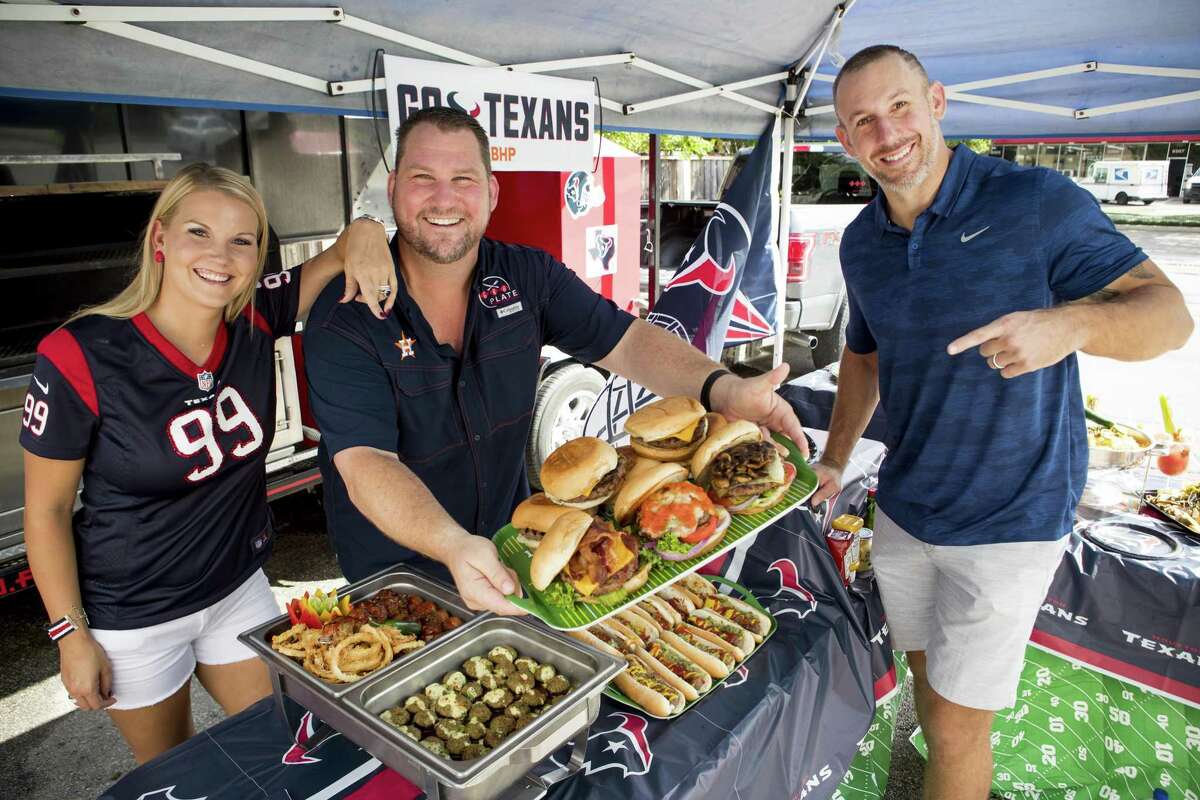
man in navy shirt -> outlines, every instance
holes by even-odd
[[[1087,475],[1087,442],[1075,351],[1125,360],[1148,359],[1185,344],[1193,325],[1180,293],[1145,254],[1114,229],[1091,196],[1055,171],[1020,167],[944,144],[939,123],[946,110],[945,91],[909,52],[887,45],[868,48],[847,61],[833,86],[838,139],[883,189],[846,230],[840,252],[851,312],[828,443],[817,469],[822,482],[813,503],[837,492],[849,454],[881,401],[886,416],[888,453],[880,472],[874,563],[895,648],[906,650],[914,674],[916,709],[930,748],[925,798],[987,798],[991,781],[990,729],[993,712],[1014,702],[1026,641],[1059,559]]]
[[[521,613],[502,596],[517,589],[516,577],[500,562],[490,536],[506,524],[514,507],[527,493],[524,456],[536,390],[541,345],[551,344],[579,359],[633,379],[661,395],[700,395],[707,382],[712,409],[759,422],[802,443],[805,439],[794,412],[773,390],[786,377],[786,367],[748,381],[734,377],[687,343],[618,309],[543,251],[482,239],[500,187],[491,173],[487,136],[471,116],[445,108],[430,108],[411,115],[397,132],[396,169],[389,177],[389,192],[397,225],[393,246],[399,286],[393,315],[383,323],[338,304],[340,288],[332,287],[318,300],[310,316],[304,343],[312,404],[322,433],[321,450],[328,522],[342,570],[351,581],[419,554],[446,564],[468,606],[503,613]]]

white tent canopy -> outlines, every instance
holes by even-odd
[[[138,5],[25,3],[0,4],[0,95],[355,114],[371,113],[370,78],[376,48],[393,54],[599,80],[606,128],[749,136],[759,133],[782,98],[787,71],[815,54],[840,7],[847,14],[815,76],[811,100],[796,133],[821,139],[832,135],[828,85],[842,59],[866,44],[888,41],[908,48],[922,57],[931,75],[950,85],[956,106],[943,129],[951,136],[1197,133],[1200,125],[1200,4],[1193,0],[1130,3],[1119,0],[1062,0],[1054,4],[1017,0],[1004,5],[946,0],[871,0],[713,4],[582,0],[574,5],[537,0],[504,6],[479,0],[400,5],[388,0],[351,0],[339,6],[303,0],[194,5],[170,0],[149,0]]]

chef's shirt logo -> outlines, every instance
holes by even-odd
[[[477,295],[480,301],[487,309],[496,309],[512,304],[520,299],[520,292],[508,283],[506,279],[498,276],[487,276],[482,279],[482,288]]]

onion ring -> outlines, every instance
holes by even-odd
[[[304,641],[308,628],[304,623],[298,623],[286,631],[272,638],[271,643],[272,648],[284,655],[295,658],[304,658],[307,654],[307,648]]]
[[[364,626],[359,632],[345,639],[333,648],[330,663],[330,669],[338,680],[345,683],[355,682],[371,672],[384,666],[392,660],[392,650],[390,644],[384,635],[373,629],[373,626]],[[342,663],[345,656],[350,656],[345,665]]]

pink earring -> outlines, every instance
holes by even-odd
[[[160,264],[165,262],[165,254],[161,249],[157,249],[154,254],[154,258],[155,262]]]

